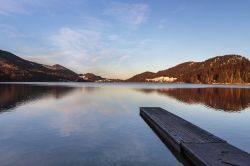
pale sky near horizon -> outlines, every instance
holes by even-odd
[[[250,1],[246,0],[0,0],[0,49],[8,51],[27,59],[42,63],[51,64],[60,64],[73,70],[79,73],[91,72],[105,77],[118,78],[127,78],[135,74],[145,71],[156,71],[165,69],[186,61],[201,61],[215,56],[234,53],[242,55],[250,59]]]

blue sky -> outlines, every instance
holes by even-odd
[[[0,0],[0,49],[6,50],[28,59],[42,63],[53,64],[59,63],[77,72],[81,73],[92,72],[106,77],[119,78],[127,78],[133,75],[147,70],[152,71],[162,70],[185,61],[201,61],[214,56],[233,53],[243,55],[250,59],[250,1],[246,0],[127,0],[120,1],[114,0]]]

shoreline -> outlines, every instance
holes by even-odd
[[[138,84],[136,83],[153,84],[185,84],[202,85],[250,85],[250,83],[194,83],[178,82],[126,82],[128,81],[113,82],[109,81],[105,82],[97,81],[93,82],[89,81],[80,82],[74,81],[0,81],[0,83],[100,83],[100,84],[104,83],[108,83],[112,84],[113,83],[133,83]]]
[[[124,85],[133,86],[137,86],[141,85],[144,88],[191,88],[189,89],[194,88],[250,88],[250,84],[227,84],[223,83],[209,84],[203,84],[183,83],[168,83],[154,82],[156,83],[150,82],[1,82],[0,80],[0,86],[3,85],[13,84],[20,85],[29,85],[56,86],[82,86],[80,85],[87,86],[96,86],[100,85],[107,86],[113,86],[111,85],[118,86],[126,86]]]

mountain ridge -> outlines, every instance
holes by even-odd
[[[76,82],[121,82],[124,80],[116,79],[110,79],[101,77],[94,74],[93,73],[79,74],[59,64],[51,65],[53,66],[38,63],[23,59],[16,55],[6,51],[0,50],[0,81],[6,82],[8,81],[23,82],[27,81],[28,82],[65,82],[69,81]]]
[[[232,54],[227,54],[229,55],[219,56],[213,57],[201,62],[195,62],[191,61],[182,63],[170,68],[156,72],[144,72],[136,75],[126,80],[126,82],[150,82],[146,80],[152,80],[152,82],[158,78],[163,77],[168,78],[175,78],[176,81],[170,81],[173,82],[198,83],[208,84],[219,83],[250,83],[250,61],[246,58],[240,55]],[[171,80],[175,80],[173,79],[168,79]]]
[[[23,59],[11,53],[6,51],[0,50],[0,81],[49,81],[47,82],[56,81],[84,81],[79,79],[78,74],[60,65],[52,65],[54,66],[45,65],[30,61]]]
[[[51,65],[53,66],[38,63],[26,60],[19,57],[11,53],[6,51],[0,50],[0,81],[14,81],[19,82],[24,81],[33,82],[37,81],[38,82],[61,82],[65,81],[82,82],[172,82],[185,83],[208,84],[226,83],[231,84],[250,84],[250,60],[240,55],[232,54],[210,58],[204,61],[200,62],[188,61],[158,72],[152,72],[148,71],[138,74],[137,74],[130,78],[125,80],[117,79],[110,79],[99,76],[92,73],[78,74],[71,70],[59,64]]]

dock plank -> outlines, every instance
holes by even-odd
[[[182,154],[182,156],[193,164],[198,166],[202,165],[207,166],[231,166],[229,165],[238,166],[250,166],[250,157],[249,153],[243,151],[229,144],[224,140],[212,134],[189,122],[161,108],[157,107],[140,107],[140,114],[143,118],[157,133],[163,140],[164,142],[173,147],[176,152]]]

